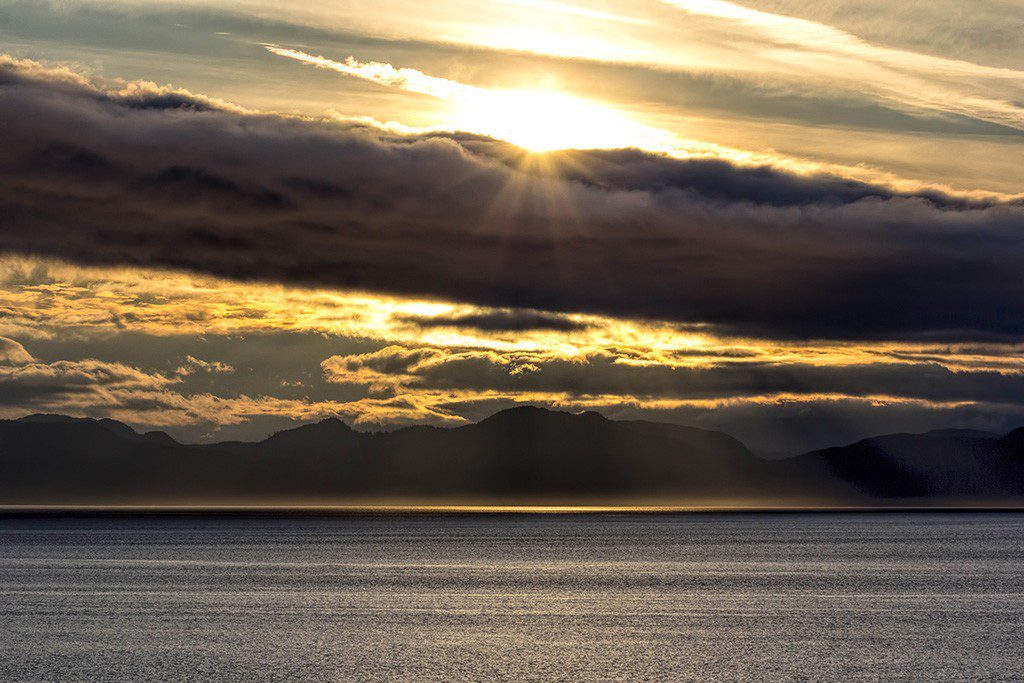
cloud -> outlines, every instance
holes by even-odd
[[[899,363],[887,362],[821,365],[804,360],[783,363],[766,359],[722,359],[700,364],[684,364],[651,355],[599,350],[578,356],[560,357],[547,353],[430,347],[409,348],[393,344],[376,352],[333,356],[321,363],[328,382],[364,384],[379,392],[450,391],[488,391],[560,394],[584,396],[620,396],[626,399],[664,399],[694,401],[726,401],[734,399],[774,400],[778,396],[871,398],[876,396],[941,403],[1017,403],[1024,392],[1024,374],[1018,372],[952,370],[936,362]]]
[[[515,309],[499,309],[461,313],[445,314],[430,316],[404,315],[399,318],[423,328],[445,327],[470,329],[485,332],[509,332],[542,331],[573,332],[586,330],[590,325],[565,316],[538,311]]]
[[[720,332],[782,338],[865,338],[1020,339],[1023,334],[1024,206],[930,192],[908,193],[832,176],[802,176],[769,167],[747,168],[720,161],[672,159],[638,152],[611,151],[546,155],[543,162],[480,136],[397,136],[365,126],[246,113],[179,91],[172,99],[160,88],[104,88],[73,75],[6,58],[0,69],[0,250],[58,257],[82,262],[186,269],[239,279],[284,282],[450,300],[497,307],[652,318],[709,325]]]
[[[770,450],[799,450],[883,432],[966,425],[1009,430],[1022,413],[1021,346],[998,344],[810,344],[718,338],[687,328],[589,316],[560,316],[525,310],[487,309],[336,294],[133,269],[85,268],[19,258],[0,261],[0,323],[33,351],[8,345],[21,359],[112,360],[145,373],[177,380],[164,388],[49,394],[46,402],[12,402],[18,412],[72,412],[170,429],[180,439],[257,439],[300,420],[335,414],[365,428],[387,428],[402,424],[461,424],[507,406],[530,403],[573,410],[594,409],[613,416],[697,423],[741,435],[753,446]],[[211,374],[186,365],[187,356],[232,367],[235,372]],[[582,329],[536,329],[531,326],[560,327],[562,320],[586,326]],[[812,416],[835,428],[833,440]],[[785,438],[785,425],[794,423],[801,428]],[[326,380],[320,361],[331,356]]]
[[[517,5],[532,10],[538,10],[568,15],[588,19],[628,24],[649,25],[651,21],[643,18],[587,8],[571,4],[546,0],[497,0],[506,4]]]
[[[8,363],[14,365],[31,363],[34,359],[21,344],[11,339],[0,337],[0,363]]]
[[[507,406],[529,404],[572,410],[597,410],[616,419],[651,419],[701,425],[734,433],[761,450],[804,450],[884,432],[967,425],[1004,432],[1024,421],[1024,377],[1020,372],[954,371],[926,358],[897,363],[814,365],[815,352],[809,349],[803,361],[775,360],[726,348],[705,350],[700,358],[683,351],[620,349],[559,356],[550,350],[520,351],[397,345],[330,356],[320,365],[325,381],[303,370],[307,357],[343,342],[331,338],[314,347],[295,339],[256,337],[243,340],[211,337],[96,339],[94,348],[82,340],[34,342],[31,353],[12,339],[0,344],[14,352],[12,360],[0,362],[0,417],[14,417],[33,412],[51,412],[90,417],[112,417],[134,425],[169,429],[185,441],[233,438],[255,439],[302,421],[337,415],[362,428],[389,428],[406,424],[454,425],[474,421]],[[211,356],[230,360],[235,372],[213,378],[201,371],[182,375],[160,360],[199,345]],[[83,355],[91,348],[121,358],[126,347],[147,347],[129,360],[110,362]],[[282,376],[303,376],[300,387],[280,387]]]
[[[188,355],[182,365],[177,368],[176,374],[182,376],[186,376],[198,373],[213,374],[229,374],[235,371],[233,367],[229,364],[218,361],[205,361],[190,355]]]
[[[803,71],[813,73],[817,68],[839,80],[858,77],[864,89],[875,91],[881,97],[921,109],[933,109],[967,116],[1024,130],[1024,109],[1018,99],[1024,86],[1024,71],[990,66],[874,44],[845,31],[819,22],[762,11],[724,0],[661,0],[665,4],[693,15],[724,20],[760,35],[764,43],[760,49],[765,61],[787,63],[786,51],[793,51]],[[983,82],[988,89],[976,87]]]
[[[121,407],[141,399],[149,400],[162,394],[175,380],[162,375],[150,373],[119,363],[104,362],[90,359],[79,361],[60,360],[47,363],[17,355],[0,362],[0,406],[31,411],[36,410],[82,411],[101,406],[110,408]]]
[[[428,95],[442,99],[451,99],[461,96],[478,96],[481,90],[452,80],[431,76],[415,69],[394,67],[390,64],[377,62],[362,62],[350,56],[344,61],[337,61],[295,50],[272,45],[264,45],[266,50],[276,55],[305,63],[316,67],[333,71],[365,80],[381,85],[398,88],[411,92]]]
[[[179,390],[183,376],[197,372],[232,372],[231,366],[221,363],[209,363],[190,357],[184,372],[166,373],[145,370],[123,363],[94,359],[41,361],[36,359],[17,341],[0,337],[0,416],[7,418],[35,412],[53,412],[75,416],[110,417],[138,425],[168,427],[210,428],[244,423],[254,419],[283,418],[289,421],[316,419],[340,413],[344,403],[245,395],[219,396],[208,393],[185,393]]]
[[[1024,422],[1024,407],[1019,400],[1024,383],[1021,373],[954,372],[930,363],[895,367],[891,365],[817,366],[806,363],[729,362],[707,367],[631,364],[605,353],[574,359],[543,358],[524,353],[391,346],[376,352],[330,357],[322,363],[328,382],[364,384],[377,396],[346,405],[360,424],[448,424],[482,419],[498,409],[527,404],[574,411],[594,409],[613,419],[643,419],[686,424],[727,431],[762,453],[782,452],[791,454],[852,441],[877,434],[967,426],[1003,434]]]

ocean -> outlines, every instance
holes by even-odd
[[[407,681],[956,680],[1021,680],[1024,676],[1024,515],[1007,513],[637,514],[20,517],[0,517],[0,681],[271,680]]]

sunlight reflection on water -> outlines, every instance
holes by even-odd
[[[317,518],[175,517],[0,519],[0,680],[232,679],[571,680],[1016,678],[1024,665],[1020,635],[1024,620],[1024,516],[1008,514],[681,515],[421,516]]]

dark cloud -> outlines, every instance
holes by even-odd
[[[393,345],[374,352],[330,357],[322,364],[329,379],[341,383],[396,383],[407,389],[434,390],[493,390],[511,392],[566,392],[578,395],[605,395],[692,400],[744,398],[788,394],[813,398],[828,394],[853,397],[887,396],[934,402],[979,402],[1016,404],[1024,394],[1023,374],[987,370],[955,371],[934,362],[819,365],[807,362],[735,361],[726,360],[691,366],[676,366],[646,362],[631,363],[629,358],[609,352],[596,352],[583,357],[561,358],[535,353],[430,347],[410,348]]]
[[[538,311],[518,309],[500,309],[472,313],[430,316],[418,316],[410,315],[402,316],[403,320],[425,328],[442,327],[465,328],[488,332],[512,332],[537,330],[567,332],[587,330],[588,325],[565,316]]]
[[[71,75],[7,60],[0,73],[0,250],[56,256],[86,262],[183,268],[237,278],[290,282],[451,299],[506,308],[589,312],[707,323],[724,332],[794,338],[1022,338],[1024,326],[1024,208],[1017,204],[970,201],[933,192],[909,195],[833,176],[799,176],[770,168],[742,169],[721,161],[683,161],[637,152],[598,152],[552,155],[548,172],[522,168],[507,147],[477,139],[399,138],[356,126],[245,114],[191,94],[141,85],[119,90],[102,89]]]
[[[39,362],[17,341],[0,337],[0,408],[33,408],[75,410],[95,405],[116,403],[123,405],[129,400],[158,396],[173,381],[161,375],[147,372],[119,363],[106,363],[91,359],[79,361],[60,360],[49,363]]]
[[[656,193],[682,189],[696,198],[721,203],[744,202],[763,206],[782,207],[813,205],[836,207],[864,200],[921,199],[943,209],[987,208],[991,203],[962,198],[931,190],[908,193],[836,175],[820,174],[806,176],[782,172],[767,165],[742,167],[720,159],[704,159],[674,160],[637,150],[568,151],[558,157],[561,177],[615,190],[633,190]]]

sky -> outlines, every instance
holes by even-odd
[[[412,424],[456,426],[521,403],[722,429],[764,454],[792,453],[887,432],[967,427],[1003,432],[1024,423],[1024,3],[1014,0],[888,2],[881,0],[467,0],[281,3],[264,0],[0,0],[0,395],[0,418],[43,412],[118,419],[188,441],[262,438],[275,430],[334,415],[368,431]]]

